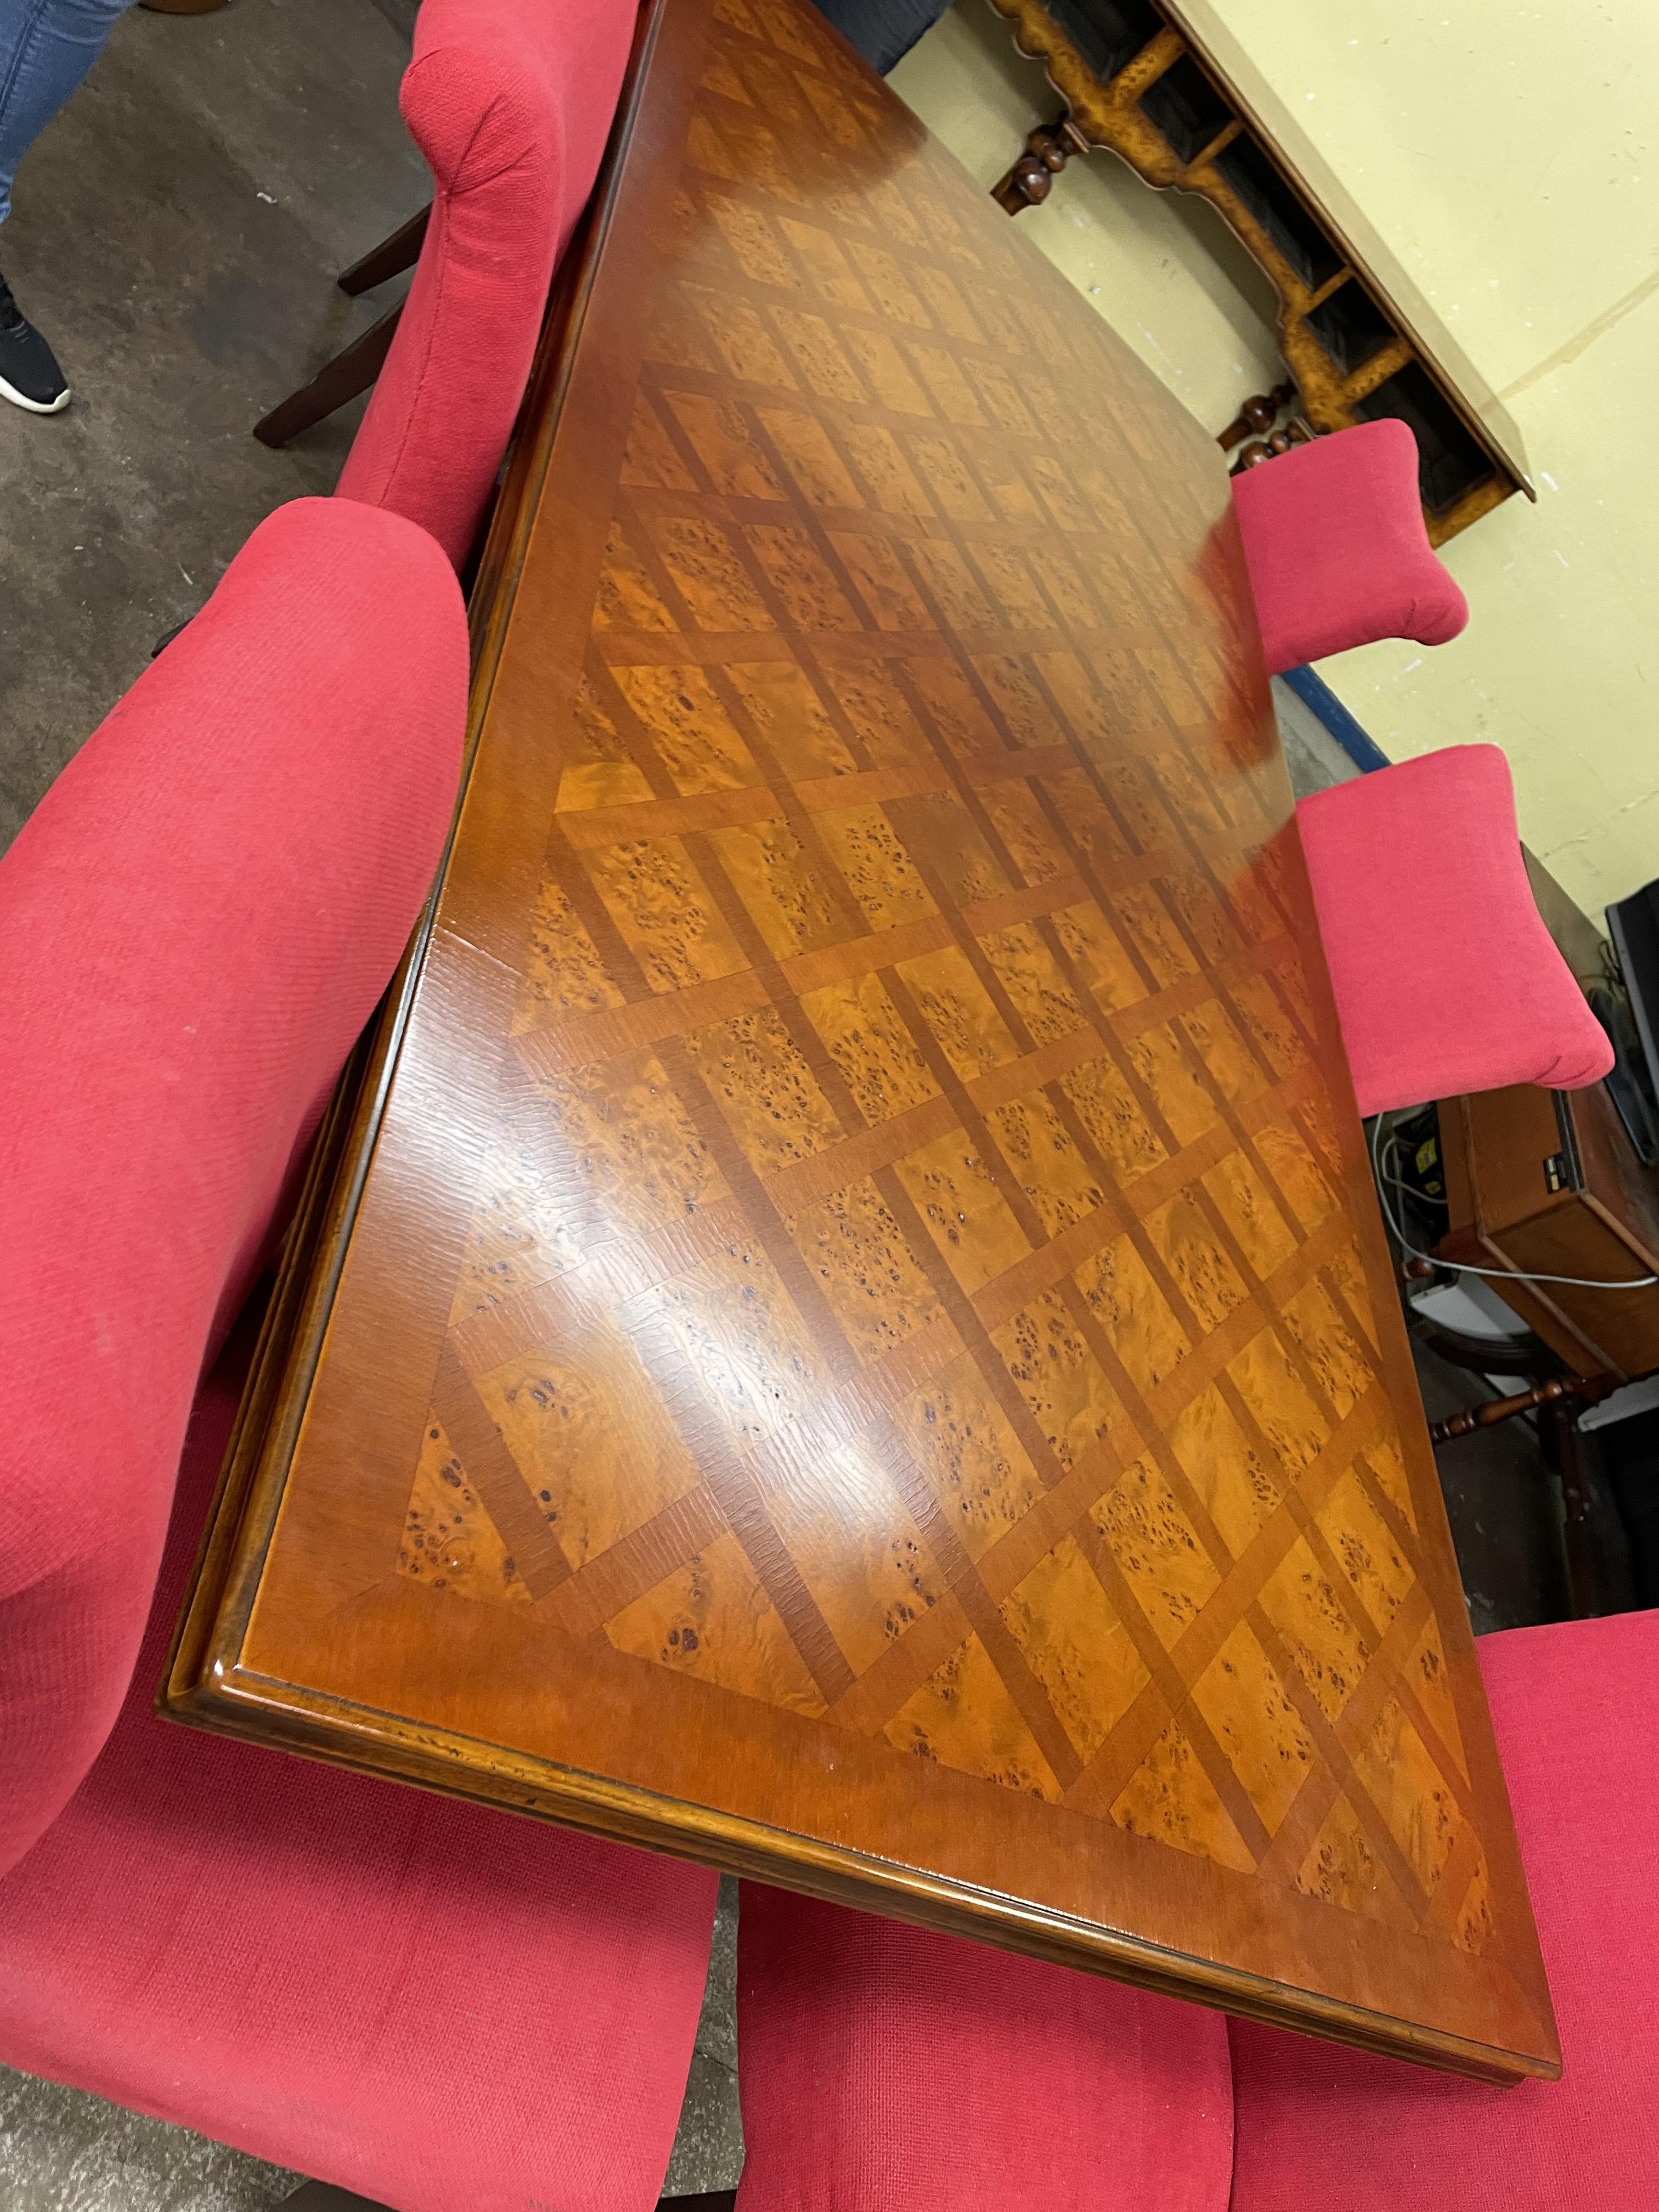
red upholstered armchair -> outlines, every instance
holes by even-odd
[[[466,623],[453,571],[431,538],[402,517],[344,501],[301,501],[259,528],[202,611],[88,739],[0,866],[0,2062],[98,2092],[410,2212],[520,2212],[536,2196],[564,2212],[645,2212],[659,2192],[690,2061],[714,1915],[714,1876],[546,1827],[168,1725],[149,1706],[246,1369],[255,1314],[219,1345],[280,1224],[304,1151],[343,1059],[384,989],[428,890],[453,809],[467,693]]]
[[[748,2157],[737,2207],[743,2212],[1632,2212],[1659,2205],[1659,1612],[1492,1635],[1477,1644],[1554,2002],[1565,2066],[1561,2082],[1496,2089],[1236,2021],[949,1939],[746,1887],[739,1926],[740,2081]]]
[[[255,434],[278,445],[362,391],[380,369],[374,393],[337,485],[337,495],[392,508],[428,528],[459,568],[472,547],[523,397],[555,270],[592,187],[622,83],[635,18],[635,0],[422,0],[399,101],[404,120],[434,173],[434,195],[412,287],[404,306],[265,419]],[[368,281],[380,281],[409,263],[389,247],[363,265]]]
[[[1652,2124],[1659,2078],[1659,1615],[1651,1612],[1487,1636],[1477,1644],[1556,2011],[1565,2069],[1561,2082],[1498,2089],[1447,2079],[1232,2022],[1236,2150],[1231,2212],[1594,2212],[1659,2205],[1659,2136]]]

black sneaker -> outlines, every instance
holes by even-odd
[[[27,410],[39,414],[56,414],[68,405],[72,393],[46,341],[21,313],[3,276],[0,276],[0,397]]]

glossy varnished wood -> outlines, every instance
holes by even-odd
[[[1556,2070],[1550,2007],[1330,1006],[1218,452],[808,9],[784,0],[667,0],[653,9],[588,243],[567,278],[480,581],[474,762],[438,900],[320,1156],[163,1696],[179,1717],[538,1813],[1253,2014],[1497,2079]]]

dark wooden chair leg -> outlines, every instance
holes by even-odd
[[[1637,1603],[1633,1567],[1627,1534],[1601,1471],[1595,1440],[1585,1436],[1578,1425],[1577,1408],[1571,1401],[1559,1399],[1539,1409],[1539,1439],[1547,1466],[1560,1482],[1563,1508],[1562,1535],[1571,1618],[1593,1618],[1631,1610]]]
[[[254,426],[253,435],[269,447],[276,447],[325,417],[374,384],[386,358],[403,309],[401,301],[361,337],[333,358],[307,385],[292,394]]]
[[[356,296],[413,266],[418,258],[430,218],[430,204],[338,276],[337,287],[349,295]]]

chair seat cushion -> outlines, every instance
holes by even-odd
[[[738,1942],[739,2081],[746,2152],[737,2212],[1225,2212],[1231,2164],[1231,2106],[1225,2027],[1219,2014],[980,1945],[749,1884],[742,1890]]]
[[[1527,1082],[1569,1090],[1600,1080],[1613,1065],[1612,1047],[1538,915],[1517,839],[1509,764],[1495,745],[1453,746],[1346,782],[1300,801],[1296,814],[1360,1114]]]
[[[131,1695],[107,1747],[66,1810],[0,1885],[0,2062],[80,2087],[408,2212],[646,2212],[659,2195],[687,2076],[706,1972],[716,1885],[711,1872],[522,1819],[177,1727],[150,1711],[188,1567],[237,1404],[245,1332],[198,1399],[160,1594]]]
[[[1268,670],[1275,673],[1386,637],[1440,645],[1459,635],[1468,621],[1465,595],[1429,545],[1419,499],[1418,447],[1407,425],[1391,418],[1331,434],[1242,472],[1233,479],[1234,495]]]
[[[1563,2081],[1504,2090],[1469,2083],[1240,2023],[1232,2024],[1237,2142],[1232,2212],[1595,2212],[1659,2204],[1659,2146],[1652,2116],[1659,2094],[1659,1613],[1647,1613],[1486,1637],[1478,1647],[1555,2008],[1564,2056]]]

